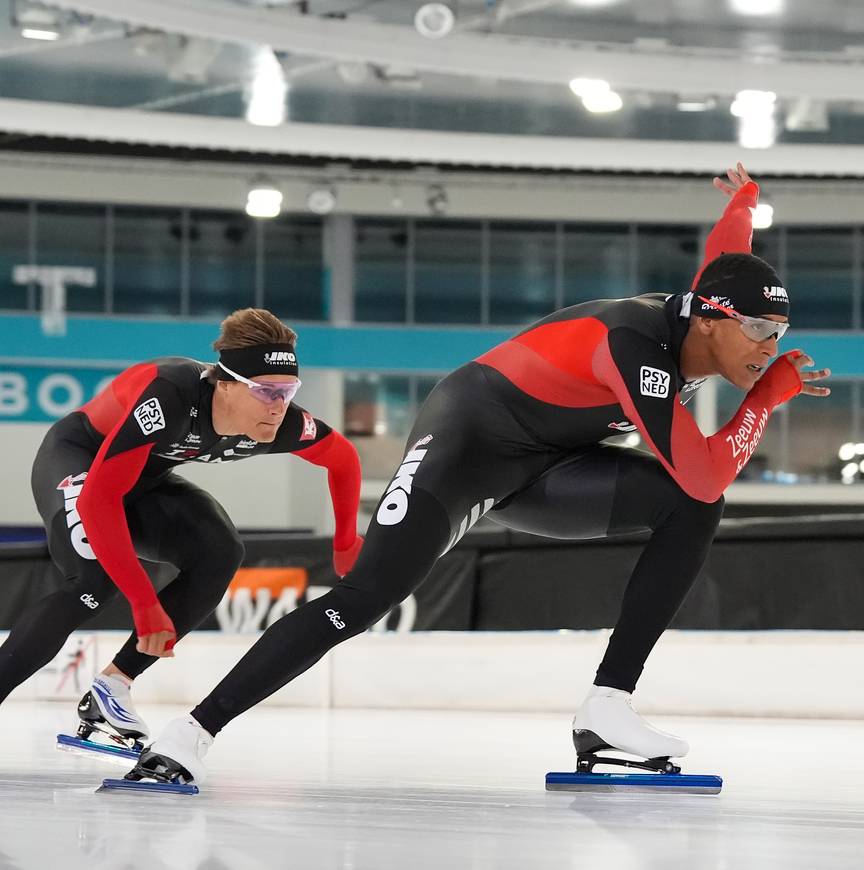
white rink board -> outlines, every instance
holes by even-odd
[[[272,705],[322,708],[437,709],[538,712],[572,712],[592,681],[607,641],[608,631],[497,633],[446,632],[366,634],[337,647],[319,663],[265,703]],[[640,712],[671,715],[864,718],[864,694],[854,691],[848,676],[864,673],[864,632],[775,631],[771,632],[714,632],[667,631],[652,655],[636,694]],[[194,704],[207,694],[251,646],[256,637],[199,631],[181,642],[175,658],[158,663],[136,681],[135,696],[139,702]],[[121,631],[81,635],[96,642],[90,648],[100,669],[126,639]],[[39,674],[12,693],[12,699],[29,700],[54,696],[55,677]],[[69,695],[68,682],[62,695]]]

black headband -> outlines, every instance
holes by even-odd
[[[300,373],[294,345],[284,344],[259,345],[233,349],[225,349],[221,351],[219,361],[225,368],[217,367],[217,378],[221,380],[233,380],[232,376],[224,369],[229,369],[235,373],[249,379],[263,375],[279,374],[296,376]]]

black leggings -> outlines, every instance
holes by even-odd
[[[92,555],[83,539],[72,502],[94,457],[80,447],[48,435],[37,457],[32,473],[33,492],[48,533],[49,551],[64,578],[63,587],[33,604],[18,618],[0,651],[0,701],[57,654],[72,631],[82,626],[119,593],[117,588]],[[157,482],[143,483],[126,498],[126,515],[137,555],[148,561],[170,563],[180,571],[175,579],[159,594],[159,601],[174,623],[179,639],[202,622],[217,606],[243,557],[243,546],[237,532],[224,510],[208,493],[172,472]],[[158,659],[136,651],[137,636],[133,632],[112,662],[126,675],[135,678]]]
[[[708,505],[688,497],[653,458],[632,451],[600,446],[568,451],[541,449],[505,407],[482,401],[482,371],[468,366],[443,381],[427,399],[409,440],[409,449],[370,523],[364,548],[353,571],[327,594],[307,603],[274,623],[192,714],[214,736],[229,721],[273,693],[314,664],[333,646],[366,630],[417,588],[440,557],[484,514],[505,526],[548,536],[577,539],[649,529],[654,531],[629,581],[619,619],[597,676],[598,684],[632,691],[654,644],[677,611],[702,566],[723,510],[722,500]]]

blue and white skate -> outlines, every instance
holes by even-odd
[[[203,760],[214,739],[191,715],[172,721],[152,744],[142,752],[135,767],[122,779],[104,779],[99,791],[145,791],[192,795],[199,794],[199,786],[207,779]]]
[[[97,757],[126,766],[131,761],[137,761],[149,732],[147,725],[136,712],[132,704],[128,685],[118,678],[101,675],[95,678],[90,690],[82,698],[78,706],[79,725],[76,735],[57,734],[57,749],[88,757]]]
[[[594,686],[577,712],[573,724],[573,739],[577,754],[577,769],[573,772],[551,772],[546,775],[546,790],[609,792],[613,791],[640,792],[717,794],[722,789],[722,778],[714,775],[681,775],[681,768],[669,759],[687,755],[689,747],[686,741],[650,726],[633,710],[629,693],[611,688]],[[595,765],[608,765],[643,770],[650,773],[594,773]],[[636,756],[635,759],[596,754],[604,750]]]

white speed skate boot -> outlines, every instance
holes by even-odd
[[[723,780],[717,775],[685,774],[669,759],[683,757],[689,750],[688,742],[648,725],[632,708],[630,693],[609,687],[593,686],[573,719],[573,741],[577,751],[577,771],[553,771],[546,774],[546,789],[550,791],[595,791],[604,793],[612,791],[662,793],[678,792],[713,795],[721,792]],[[598,764],[640,769],[649,773],[597,773],[592,769]],[[596,755],[603,750],[631,755],[634,759],[611,755]]]
[[[204,757],[215,739],[190,715],[171,721],[155,741],[143,750],[137,765],[127,776],[126,780],[184,786],[193,784],[200,785],[207,779]]]
[[[95,757],[125,765],[138,758],[149,732],[148,726],[137,713],[131,700],[130,687],[122,678],[100,674],[93,681],[90,688],[81,699],[77,708],[79,724],[76,734],[57,734],[57,749],[89,757]]]
[[[593,686],[575,716],[573,722],[573,739],[577,752],[579,770],[590,771],[598,761],[597,751],[609,749],[629,754],[646,761],[629,761],[624,759],[604,758],[602,762],[659,771],[671,772],[681,770],[670,763],[668,759],[684,757],[690,749],[688,743],[684,740],[655,728],[647,723],[631,706],[631,694],[622,690],[599,686]]]
[[[82,698],[78,706],[78,713],[80,721],[77,737],[86,741],[94,731],[106,735],[116,743],[140,750],[149,735],[149,728],[134,708],[131,698],[130,685],[119,677],[100,674],[94,678],[91,688]]]

